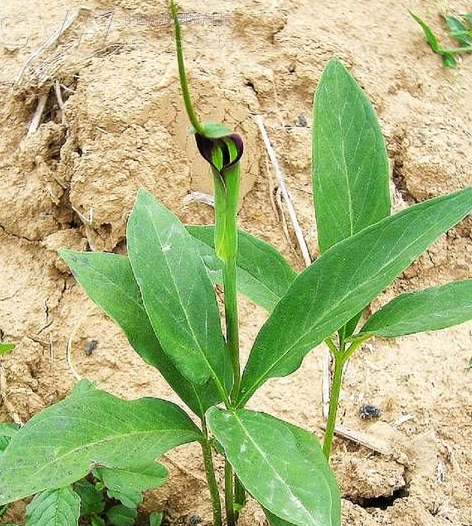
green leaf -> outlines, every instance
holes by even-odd
[[[0,423],[0,437],[6,437],[10,438],[14,436],[18,431],[20,427],[16,424],[12,423]]]
[[[336,526],[340,524],[340,495],[335,478],[326,460],[316,437],[304,430],[268,415],[247,410],[228,411],[210,407],[207,413],[209,425],[213,434],[222,445],[228,459],[245,488],[262,506],[278,517],[297,526]]]
[[[91,517],[91,526],[105,526],[105,524],[106,524],[104,519],[100,517]]]
[[[222,335],[219,312],[213,287],[191,236],[176,216],[155,200],[149,192],[140,190],[128,223],[128,248],[131,265],[153,328],[164,350],[184,376],[193,383],[202,384],[212,378],[222,391],[230,392],[232,379],[232,370],[227,349]]]
[[[454,16],[445,16],[444,18],[448,26],[451,31],[451,36],[455,38],[458,42],[460,46],[468,47],[472,45],[472,39],[469,34],[468,30],[464,23],[458,18]]]
[[[74,484],[74,491],[80,496],[80,517],[87,517],[94,514],[99,515],[104,509],[105,505],[103,492],[99,491],[96,486],[85,479],[81,479]]]
[[[95,468],[125,468],[152,461],[161,454],[178,445],[201,439],[201,433],[185,413],[176,405],[163,400],[148,398],[131,401],[125,401],[93,387],[86,381],[81,381],[74,392],[65,400],[46,409],[31,419],[12,439],[0,460],[0,505],[17,500],[38,492],[63,487],[82,478]]]
[[[2,423],[0,426],[0,456],[5,450],[9,443],[11,439],[18,430],[19,426],[15,424],[6,423]]]
[[[415,20],[422,28],[427,41],[432,50],[436,53],[442,55],[443,63],[445,67],[453,68],[457,67],[457,62],[453,55],[447,52],[442,49],[436,36],[426,22],[414,13],[410,11],[410,14]]]
[[[238,291],[246,296],[258,305],[271,312],[277,303],[284,294],[297,275],[285,258],[271,245],[239,229],[238,236],[237,277]],[[215,283],[222,284],[222,275],[223,263],[217,256],[214,250],[214,226],[187,226],[187,230],[195,239],[199,253],[204,262],[211,280]]]
[[[271,526],[293,526],[293,523],[281,519],[270,512],[264,508],[264,512],[266,516],[267,520],[270,525]]]
[[[96,470],[107,489],[108,497],[120,500],[122,504],[129,508],[137,507],[142,500],[142,492],[151,489],[158,487],[164,484],[168,475],[167,469],[162,465],[156,462],[152,462],[124,469],[102,469]]]
[[[410,11],[409,10],[410,14],[414,19],[422,28],[427,41],[432,50],[436,53],[441,53],[441,48],[438,41],[437,37],[427,23],[423,20],[417,15]]]
[[[0,343],[0,356],[3,355],[10,353],[15,347],[15,345],[16,344],[4,342],[6,343]]]
[[[322,75],[316,92],[313,109],[313,193],[320,251],[324,252],[332,246],[384,218],[390,214],[389,170],[388,157],[381,129],[374,109],[358,83],[339,60],[334,59],[328,62]],[[362,313],[358,313],[343,330],[343,337],[350,336],[354,330]]]
[[[230,129],[223,124],[218,122],[212,121],[208,121],[201,124],[205,133],[205,137],[212,138],[219,138],[224,137],[232,133]],[[189,126],[188,132],[193,134],[197,132],[193,126]]]
[[[388,158],[382,133],[374,110],[360,86],[339,60],[334,59],[328,62],[320,80],[315,96],[313,122],[313,193],[320,251],[324,252],[332,246],[384,218],[390,214],[389,174]]]
[[[243,375],[240,406],[246,402],[258,387],[271,377],[286,376],[299,367],[305,355],[341,327],[375,298],[425,250],[442,234],[466,216],[472,210],[472,185],[463,190],[418,204],[382,220],[334,246],[297,277],[258,334]]]
[[[442,286],[430,288],[416,293],[406,293],[397,297],[371,316],[361,330],[360,334],[370,334],[388,338],[421,332],[442,329],[465,322],[472,319],[472,280],[464,280],[450,283]]]
[[[442,55],[443,65],[447,68],[449,68],[453,69],[457,68],[457,61],[453,55],[449,53],[443,52]]]
[[[117,505],[107,510],[107,518],[111,526],[134,526],[137,516],[137,510],[128,508],[122,505]]]
[[[119,255],[94,252],[76,252],[68,250],[62,250],[61,255],[73,272],[75,277],[93,301],[105,311],[123,330],[132,346],[143,359],[147,363],[157,368],[175,391],[189,407],[193,411],[202,418],[207,408],[218,403],[222,400],[212,380],[203,386],[194,386],[181,374],[163,350],[154,332],[144,307],[139,289],[137,285],[128,258]]]
[[[152,512],[150,516],[150,526],[161,526],[161,525],[163,518],[163,513],[157,512]]]
[[[72,526],[77,525],[80,514],[80,497],[68,486],[66,487],[41,493],[37,495],[28,506],[26,512],[26,526]]]

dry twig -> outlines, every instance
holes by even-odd
[[[43,94],[38,100],[38,102],[36,110],[28,130],[27,136],[34,134],[37,130],[40,124],[44,111],[48,97],[48,94]]]
[[[81,6],[69,17],[66,16],[65,20],[59,28],[51,34],[52,35],[31,54],[23,66],[19,73],[15,83],[18,86],[21,82],[27,70],[44,51],[52,47],[60,38],[73,24],[77,19],[83,10],[91,11],[89,7]]]
[[[335,428],[335,434],[341,437],[361,445],[385,456],[390,456],[394,454],[394,450],[390,443],[382,439],[368,435],[360,431],[350,429],[338,423]],[[323,424],[319,427],[325,431],[327,425]]]
[[[257,114],[255,117],[267,151],[270,160],[272,164],[287,212],[290,218],[301,253],[306,266],[310,265],[312,260],[305,238],[297,217],[287,186],[286,186],[284,174],[281,168],[276,155],[269,138],[261,116]]]
[[[8,390],[6,377],[4,368],[3,364],[0,364],[0,395],[6,410],[12,419],[14,423],[21,426],[23,422],[15,408],[8,398]]]

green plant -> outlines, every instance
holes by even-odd
[[[425,21],[415,14],[411,12],[410,13],[414,19],[422,28],[426,39],[433,52],[441,55],[445,67],[452,68],[457,68],[457,62],[456,55],[472,52],[472,13],[461,15],[453,15],[443,16],[444,20],[450,31],[449,36],[457,41],[459,47],[447,48],[443,48],[440,44],[438,38],[434,33],[429,25]]]
[[[9,353],[13,350],[14,350],[15,346],[13,343],[5,342],[0,342],[0,356],[5,355]]]
[[[391,216],[387,153],[374,110],[354,79],[337,59],[329,62],[321,78],[314,102],[313,149],[313,191],[321,256],[298,276],[276,249],[236,228],[242,138],[219,123],[201,123],[194,110],[186,78],[177,12],[172,5],[176,32],[178,63],[183,96],[198,149],[211,166],[215,191],[215,226],[185,226],[147,191],[140,190],[127,227],[128,257],[105,253],[64,251],[60,252],[91,299],[120,325],[136,352],[149,364],[157,368],[201,424],[197,426],[181,407],[153,397],[126,402],[94,387],[89,381],[81,381],[67,399],[42,411],[16,433],[0,459],[0,505],[37,493],[40,501],[51,492],[60,492],[71,512],[68,525],[77,524],[77,507],[88,498],[78,482],[92,471],[125,506],[123,476],[130,481],[125,498],[162,484],[166,472],[154,459],[178,445],[195,441],[200,444],[213,507],[214,526],[224,524],[213,455],[222,454],[225,464],[225,509],[227,526],[235,526],[247,492],[261,504],[272,526],[338,526],[340,522],[340,494],[329,462],[344,365],[362,343],[372,336],[391,337],[447,327],[472,318],[472,280],[458,282],[398,297],[370,317],[360,330],[356,330],[365,308],[433,242],[472,211],[472,187],[415,205]],[[305,355],[324,341],[333,354],[335,366],[328,420],[323,449],[312,433],[269,415],[245,407],[258,388],[271,378],[287,376],[299,367]],[[239,354],[237,290],[270,312],[257,337],[242,375]],[[222,328],[213,283],[224,286],[225,333]],[[113,512],[113,518],[129,524],[133,518],[120,507]]]
[[[70,485],[45,491],[38,493],[27,507],[25,526],[70,526],[78,523],[90,526],[134,526],[137,515],[137,507],[142,500],[142,492],[149,487],[155,487],[163,484],[167,476],[167,472],[162,465],[155,463],[148,468],[138,472],[129,470],[111,470],[100,468],[93,469],[88,476],[77,481]],[[0,457],[19,428],[13,424],[0,424]],[[150,518],[150,526],[159,526],[163,515],[159,513],[153,513]],[[0,512],[0,516],[4,513],[6,506]]]

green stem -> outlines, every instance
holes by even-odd
[[[222,509],[219,494],[219,490],[216,478],[212,455],[210,439],[209,441],[207,426],[204,418],[202,421],[202,426],[206,439],[201,442],[204,462],[206,477],[210,493],[212,504],[213,518],[214,526],[223,526],[222,519]]]
[[[231,399],[234,403],[238,398],[241,382],[240,362],[239,339],[238,314],[236,279],[236,262],[235,258],[231,258],[225,263],[223,273],[224,295],[225,310],[226,332],[226,338],[232,364],[234,380]]]
[[[182,44],[181,28],[175,3],[171,0],[170,5],[170,9],[174,24],[176,47],[179,76],[183,98],[189,119],[195,131],[201,135],[205,135],[204,129],[195,112],[193,106],[187,79],[184,60]]]
[[[235,509],[235,518],[237,522],[239,515],[239,510],[243,508],[246,503],[246,494],[245,489],[242,484],[238,477],[235,474],[234,481],[234,500],[237,505],[237,509]]]
[[[472,46],[466,46],[468,47],[458,48],[452,48],[446,49],[440,48],[440,53],[448,53],[452,54],[461,53],[465,53],[472,52]]]
[[[344,365],[346,361],[344,357],[338,353],[334,354],[335,366],[331,390],[330,395],[329,410],[323,446],[323,450],[325,457],[329,460],[334,435],[339,399],[341,388],[343,371]]]
[[[234,497],[233,476],[233,472],[232,468],[227,459],[225,459],[225,504],[226,514],[227,526],[236,526],[236,521],[234,509]]]

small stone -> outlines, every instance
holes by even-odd
[[[366,419],[370,419],[379,418],[381,414],[381,410],[375,406],[370,404],[364,404],[366,405],[362,405],[359,409],[359,414],[361,418]]]
[[[92,355],[93,351],[98,347],[98,340],[90,340],[86,345],[84,351],[85,349],[85,354],[88,356]]]

